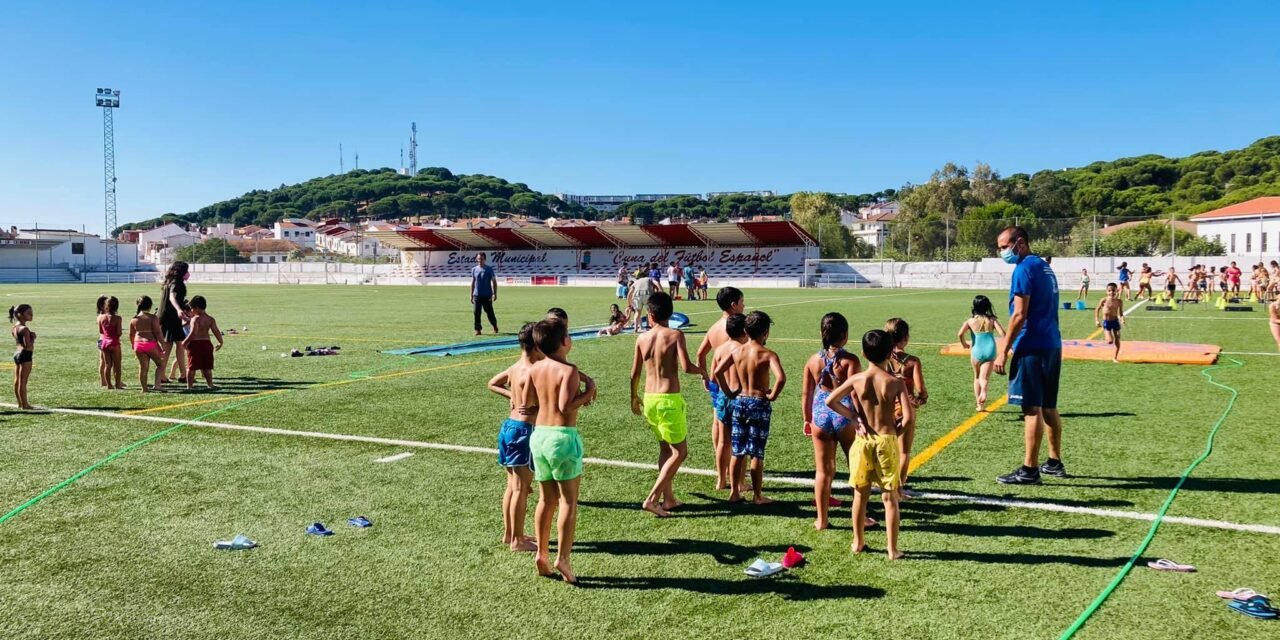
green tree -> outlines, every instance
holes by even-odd
[[[175,251],[175,259],[189,263],[200,264],[247,263],[248,259],[244,258],[235,247],[224,239],[210,239],[185,247],[180,248]]]

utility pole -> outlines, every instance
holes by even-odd
[[[343,148],[342,143],[339,143],[339,155],[340,171],[340,175],[345,173]]]
[[[98,88],[95,97],[95,105],[103,109],[104,125],[104,211],[105,269],[110,272],[118,270],[118,246],[113,242],[112,233],[117,226],[116,185],[113,118],[113,110],[120,107],[120,91],[107,88]]]

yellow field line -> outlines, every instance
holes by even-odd
[[[938,454],[944,449],[974,427],[1006,405],[1009,397],[1005,395],[990,404],[984,412],[976,413],[922,451],[912,457],[908,472],[913,472]]]
[[[185,402],[144,409],[132,410],[121,412],[125,415],[139,415],[179,408],[202,405],[232,400],[237,400],[282,393],[284,389],[280,389],[248,394],[240,394],[213,398],[196,401]]]

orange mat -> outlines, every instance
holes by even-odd
[[[1221,350],[1221,346],[1208,344],[1172,343],[1124,340],[1119,358],[1122,362],[1176,364],[1210,365],[1215,363]],[[1063,359],[1070,360],[1111,361],[1114,349],[1103,339],[1093,340],[1063,340]],[[969,352],[958,343],[952,343],[941,348],[940,355],[968,356]]]

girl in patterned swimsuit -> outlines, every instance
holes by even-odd
[[[906,321],[900,318],[892,318],[886,322],[884,330],[894,338],[895,347],[885,364],[889,372],[904,382],[915,407],[923,406],[927,401],[928,395],[923,376],[920,359],[905,352],[910,340],[909,327]],[[907,479],[909,472],[910,455],[914,439],[917,419],[914,415],[911,420],[901,424],[899,434],[900,452],[900,480],[899,484],[900,500],[915,497],[915,492],[907,488]],[[895,407],[895,414],[898,420],[902,420],[902,407]]]
[[[813,439],[816,473],[814,493],[817,515],[814,525],[819,531],[828,527],[828,508],[843,504],[831,497],[831,484],[836,472],[836,444],[840,446],[846,458],[857,431],[849,427],[849,420],[830,409],[826,403],[830,391],[861,370],[858,358],[843,349],[848,337],[848,321],[840,313],[829,313],[822,317],[820,326],[823,348],[809,359],[805,366],[802,385],[802,414],[804,418],[804,432]],[[841,402],[851,407],[847,396]]]

